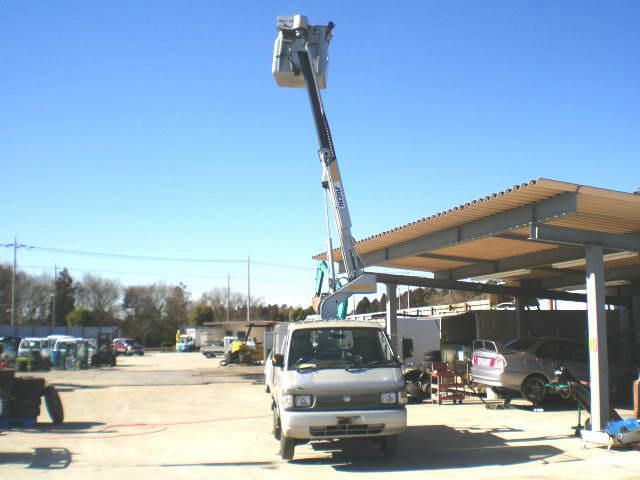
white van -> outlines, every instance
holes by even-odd
[[[397,436],[406,429],[406,391],[400,363],[392,349],[388,338],[382,326],[376,322],[335,320],[303,322],[288,324],[285,337],[279,342],[277,337],[282,335],[284,331],[277,331],[275,344],[270,359],[273,368],[268,385],[272,399],[274,435],[280,442],[280,454],[287,461],[293,458],[296,445],[315,440],[347,438],[372,438],[378,442],[385,456],[393,456],[397,449]]]
[[[19,345],[18,350],[18,356],[23,357],[27,357],[35,350],[39,351],[42,360],[49,361],[49,351],[48,342],[46,338],[33,337],[28,337],[22,339]]]

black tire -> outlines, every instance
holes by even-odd
[[[521,388],[521,394],[523,398],[531,403],[535,406],[542,404],[547,396],[547,386],[546,388],[547,380],[542,375],[532,374],[523,381]]]
[[[47,386],[44,391],[45,403],[48,413],[54,425],[62,424],[64,420],[64,412],[62,403],[59,395],[57,391],[54,386]]]
[[[142,351],[137,353],[139,354],[138,355],[140,356],[144,356],[144,352]]]
[[[398,435],[392,435],[383,437],[382,436],[381,443],[381,449],[382,453],[385,458],[391,458],[395,456],[398,450]]]
[[[296,443],[295,439],[289,438],[281,434],[280,437],[280,454],[282,459],[288,461],[293,459],[294,457]]]
[[[273,408],[273,428],[272,432],[274,436],[275,440],[281,440],[281,427],[278,413],[276,408]]]

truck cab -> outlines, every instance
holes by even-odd
[[[355,438],[370,438],[376,440],[385,456],[393,456],[397,448],[397,436],[406,429],[406,395],[400,362],[394,353],[384,329],[378,323],[362,321],[340,321],[301,322],[288,325],[286,331],[276,333],[285,336],[280,342],[276,339],[275,346],[270,356],[271,368],[269,389],[272,399],[274,435],[280,442],[280,452],[283,459],[292,460],[296,445],[316,440]]]

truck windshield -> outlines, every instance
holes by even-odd
[[[339,329],[320,328],[297,330],[293,334],[289,351],[288,369],[302,369],[311,368],[315,369],[334,368],[370,368],[395,366],[396,362],[386,336],[382,330],[377,328],[343,328]]]

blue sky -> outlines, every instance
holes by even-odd
[[[533,178],[546,177],[627,191],[640,187],[638,153],[640,149],[640,2],[563,1],[270,2],[150,1],[118,2],[27,2],[7,0],[0,3],[0,160],[2,170],[0,243],[10,242],[15,234],[26,244],[72,249],[160,256],[235,259],[251,255],[255,260],[303,266],[309,270],[255,266],[253,293],[267,301],[306,304],[312,292],[314,266],[310,256],[324,247],[325,237],[316,139],[305,91],[276,88],[270,70],[276,15],[302,12],[314,23],[336,22],[330,53],[329,85],[324,96],[350,204],[357,239]],[[34,270],[67,265],[78,276],[90,270],[128,283],[185,281],[195,294],[225,283],[229,271],[234,289],[244,289],[243,264],[188,264],[114,260],[24,250],[19,263]],[[10,250],[0,248],[0,261],[10,261]]]

